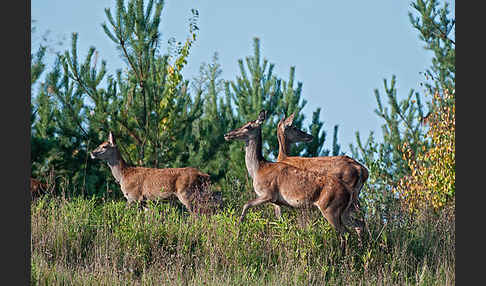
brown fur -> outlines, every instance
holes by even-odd
[[[349,210],[359,210],[359,195],[362,187],[368,178],[368,169],[355,160],[348,156],[332,156],[310,157],[287,156],[290,149],[290,144],[303,141],[308,142],[312,140],[312,136],[304,132],[292,125],[295,113],[287,118],[280,121],[277,128],[277,136],[279,144],[279,152],[277,162],[283,162],[301,169],[317,173],[318,174],[335,176],[346,184],[351,187],[352,193],[352,201],[353,207]],[[364,221],[352,219],[351,222],[360,236],[364,225]]]
[[[124,195],[129,202],[162,199],[177,198],[180,202],[184,204],[189,211],[193,212],[198,195],[204,190],[209,187],[210,181],[210,176],[193,167],[177,168],[165,168],[163,169],[128,166],[121,156],[110,131],[109,140],[101,144],[94,150],[90,154],[93,159],[98,158],[107,161],[113,175],[119,184]]]
[[[310,157],[287,156],[290,149],[290,144],[303,141],[307,142],[312,140],[312,136],[300,130],[292,125],[294,113],[286,119],[279,122],[277,129],[277,136],[279,143],[279,152],[277,161],[286,163],[299,168],[322,174],[326,174],[335,176],[350,186],[353,190],[353,199],[358,205],[358,199],[361,188],[368,178],[369,174],[367,168],[349,156],[332,156]]]
[[[245,141],[246,145],[245,159],[248,171],[253,180],[253,187],[258,197],[244,205],[239,221],[243,220],[248,208],[265,203],[273,203],[276,215],[280,216],[280,206],[284,205],[296,208],[301,208],[311,206],[316,206],[329,223],[333,226],[344,244],[342,235],[347,231],[342,221],[342,217],[350,206],[352,192],[346,184],[336,177],[309,172],[281,162],[269,162],[264,159],[261,153],[261,125],[266,116],[263,110],[258,119],[230,132],[225,135],[226,140],[235,139]]]

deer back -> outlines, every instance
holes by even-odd
[[[125,193],[139,197],[142,196],[148,199],[153,199],[177,193],[186,190],[190,191],[198,187],[202,189],[204,185],[209,183],[209,175],[201,172],[194,168],[189,167],[183,168],[168,168],[162,169],[138,167],[131,167],[124,170],[121,183],[122,191]]]
[[[287,157],[280,162],[282,162],[296,167],[302,169],[317,173],[323,175],[330,175],[335,176],[342,180],[347,184],[354,185],[356,181],[360,179],[362,172],[363,167],[354,160],[349,160],[341,156],[332,157],[299,157],[294,156],[290,157]]]
[[[306,133],[293,125],[295,113],[286,118],[282,118],[278,124],[277,131],[277,136],[279,144],[279,154],[277,160],[279,162],[284,162],[298,168],[322,174],[334,175],[349,185],[358,188],[368,179],[368,172],[366,168],[355,160],[348,156],[334,156],[312,157],[306,157],[288,156],[291,144],[298,142],[308,142],[314,139],[311,135]]]
[[[271,194],[273,201],[294,207],[300,207],[313,204],[323,196],[328,196],[331,198],[336,198],[340,197],[344,200],[349,199],[350,190],[342,181],[332,176],[326,175],[321,175],[313,172],[309,172],[284,163],[274,162],[266,162],[257,173],[253,181],[255,192],[260,196],[267,192]]]

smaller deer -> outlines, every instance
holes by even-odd
[[[192,167],[178,168],[166,168],[162,169],[128,166],[123,159],[115,143],[112,133],[110,131],[108,140],[100,145],[90,153],[91,159],[101,159],[107,162],[116,181],[120,184],[122,192],[129,203],[136,201],[144,202],[148,200],[176,198],[191,212],[195,211],[194,203],[198,195],[210,185],[210,178],[208,174],[203,173],[197,169]]]
[[[293,125],[295,112],[286,119],[282,118],[278,124],[277,131],[277,136],[279,144],[279,152],[277,162],[283,162],[301,169],[318,173],[324,175],[331,175],[340,179],[352,189],[352,194],[353,206],[349,211],[356,211],[360,209],[359,202],[359,194],[361,189],[368,177],[368,170],[360,163],[348,156],[332,156],[310,157],[288,156],[290,149],[290,145],[297,142],[312,142],[313,136],[304,132]],[[361,241],[361,234],[365,225],[364,221],[356,219],[350,219]]]
[[[340,238],[342,250],[346,247],[343,235],[347,230],[342,223],[342,216],[346,214],[351,204],[351,189],[340,180],[332,176],[318,174],[300,169],[281,162],[269,162],[262,157],[262,149],[261,126],[266,116],[266,112],[262,109],[257,120],[251,121],[239,128],[229,132],[224,135],[225,140],[239,140],[245,142],[245,161],[247,170],[253,181],[253,189],[257,195],[256,199],[250,201],[244,205],[239,221],[242,222],[248,209],[266,203],[270,203],[274,205],[276,215],[280,217],[280,205],[298,208],[316,206],[337,232]]]

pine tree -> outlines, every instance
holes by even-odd
[[[455,87],[455,33],[453,33],[455,25],[455,19],[451,13],[448,2],[443,2],[443,6],[439,7],[441,1],[433,0],[415,0],[411,5],[415,11],[416,16],[411,12],[408,14],[413,27],[419,31],[419,39],[425,43],[424,49],[433,52],[434,56],[432,60],[431,67],[426,72],[426,76],[431,79],[426,85],[429,93],[434,94],[435,90],[442,90],[447,89],[452,91]]]
[[[301,95],[302,83],[298,82],[295,87],[295,67],[290,67],[289,79],[286,81],[274,75],[273,70],[275,65],[266,59],[261,60],[260,49],[260,42],[258,38],[254,38],[253,45],[253,56],[249,56],[238,61],[240,72],[235,81],[227,81],[225,90],[226,94],[232,98],[235,104],[236,125],[241,125],[256,118],[261,109],[265,109],[268,113],[265,123],[262,127],[263,153],[267,159],[272,160],[278,156],[278,142],[276,134],[277,124],[281,118],[286,117],[295,112],[294,125],[304,131],[303,124],[305,115],[301,112],[307,102]],[[291,155],[299,155],[304,154],[309,156],[329,153],[321,148],[327,134],[321,130],[323,124],[318,120],[320,109],[317,109],[314,113],[313,123],[307,128],[312,131],[317,144],[311,145],[313,149],[308,149],[306,144],[295,145],[291,150]],[[230,170],[238,170],[244,166],[244,155],[239,144],[233,144],[230,148],[231,164]]]
[[[79,119],[83,104],[73,88],[73,83],[62,71],[60,58],[58,56],[51,71],[47,73],[44,80],[40,85],[38,93],[33,99],[36,110],[35,120],[32,125],[31,144],[32,175],[44,180],[51,171],[55,174],[57,184],[74,186],[69,191],[77,193],[85,193],[88,187],[94,187],[99,179],[92,180],[91,177],[97,178],[93,171],[87,169],[87,154],[85,141],[87,134],[83,133],[85,129]]]
[[[52,133],[52,127],[47,125],[52,121],[52,109],[48,108],[50,107],[49,102],[45,101],[49,99],[42,92],[39,97],[31,98],[31,157],[32,161],[38,161],[46,152],[46,144],[44,144],[43,140],[40,136],[46,137],[46,134]],[[45,70],[46,66],[44,62],[45,54],[47,47],[40,45],[35,55],[31,55],[32,62],[31,63],[31,89],[34,93],[34,87]],[[32,166],[32,172],[34,175],[38,175],[36,168]]]
[[[424,139],[425,130],[422,121],[424,114],[420,94],[411,89],[407,98],[401,100],[397,99],[396,78],[394,75],[389,86],[385,78],[384,85],[387,101],[386,107],[382,103],[379,91],[375,88],[375,96],[378,108],[374,110],[376,114],[386,122],[382,125],[383,141],[379,143],[375,141],[374,133],[370,132],[367,140],[364,144],[361,140],[359,132],[356,133],[357,146],[350,144],[350,148],[353,157],[358,159],[368,168],[370,175],[365,190],[360,193],[365,202],[370,204],[374,207],[381,209],[381,213],[386,214],[389,207],[395,202],[395,198],[391,192],[393,188],[404,175],[409,174],[410,169],[403,157],[403,151],[402,147],[407,144],[413,152],[418,152],[427,147],[427,143]]]
[[[338,125],[335,125],[334,128],[332,148],[332,154],[329,149],[324,149],[324,145],[326,138],[327,133],[322,129],[324,124],[319,118],[321,109],[319,107],[313,112],[311,124],[309,127],[309,132],[315,139],[305,145],[306,148],[301,156],[308,157],[328,156],[330,155],[335,156],[340,155],[340,146],[338,143],[337,135],[338,133]]]
[[[105,78],[105,64],[103,60],[100,70],[96,72],[96,64],[92,64],[94,48],[90,49],[83,65],[78,65],[76,49],[76,36],[73,37],[73,47],[70,54],[66,52],[64,57],[69,75],[94,105],[89,112],[92,116],[88,119],[91,127],[102,131],[100,138],[104,138],[110,129],[121,144],[128,161],[134,164],[155,167],[175,166],[184,163],[188,157],[188,150],[181,137],[189,136],[192,122],[201,115],[200,109],[202,102],[198,94],[192,99],[188,92],[188,82],[183,80],[182,73],[191,45],[195,41],[197,28],[195,24],[198,12],[194,10],[190,25],[190,36],[183,45],[176,45],[176,51],[171,55],[161,55],[159,51],[159,25],[164,1],[149,1],[146,6],[142,0],[132,0],[125,6],[124,1],[117,1],[115,18],[109,9],[105,10],[109,24],[104,23],[102,26],[108,37],[118,45],[122,57],[128,66],[127,72],[118,71],[115,77],[106,77],[107,89],[97,87]]]
[[[193,89],[196,94],[201,94],[204,99],[203,114],[199,119],[194,122],[194,126],[193,133],[194,137],[191,143],[191,150],[189,162],[195,166],[200,166],[200,169],[210,174],[214,182],[218,182],[224,178],[229,165],[227,155],[229,151],[229,145],[224,139],[224,134],[236,127],[235,122],[235,116],[232,109],[231,98],[224,96],[224,81],[221,77],[222,69],[218,61],[218,55],[215,53],[210,63],[203,63],[200,68],[200,74],[193,82]]]
[[[304,116],[301,111],[307,102],[301,96],[302,82],[295,83],[295,68],[291,67],[288,80],[284,80],[273,74],[274,65],[260,58],[259,39],[254,39],[254,55],[238,61],[240,74],[235,81],[224,81],[221,77],[221,68],[215,55],[212,62],[202,66],[200,78],[191,86],[182,76],[182,72],[197,34],[198,11],[192,10],[189,26],[189,37],[183,43],[170,39],[168,53],[161,52],[159,27],[163,1],[117,0],[114,14],[110,9],[104,10],[108,21],[101,26],[106,34],[117,46],[126,66],[114,74],[107,74],[107,62],[99,59],[96,47],[91,47],[82,61],[78,55],[78,33],[72,33],[71,48],[57,57],[55,65],[47,75],[33,104],[37,114],[33,123],[32,133],[35,143],[32,148],[33,170],[39,174],[53,168],[62,180],[76,186],[78,194],[103,194],[105,189],[118,189],[106,165],[88,159],[89,151],[105,139],[109,130],[114,134],[123,157],[129,164],[152,167],[172,167],[195,166],[211,174],[214,181],[218,183],[236,178],[240,180],[246,177],[241,145],[225,143],[223,134],[241,124],[255,118],[261,109],[266,109],[270,115],[264,127],[264,153],[270,159],[276,158],[278,151],[276,125],[281,118],[296,112],[294,124],[303,129]],[[310,156],[330,154],[322,147],[326,134],[319,119],[320,109],[316,109],[308,129],[317,140],[309,147],[305,144],[297,144],[290,153]],[[333,154],[339,153],[335,126]]]
[[[37,81],[40,77],[41,75],[44,71],[46,66],[45,65],[44,60],[47,47],[40,45],[35,55],[30,55],[33,60],[31,64],[31,85],[35,85]]]
[[[129,0],[126,6],[124,1],[117,1],[114,18],[109,8],[105,10],[108,22],[102,25],[108,37],[115,42],[127,65],[124,70],[118,70],[115,75],[108,75],[105,60],[99,63],[98,54],[94,47],[90,48],[83,62],[79,60],[77,48],[78,34],[73,32],[71,49],[59,56],[53,70],[48,74],[35,103],[38,117],[33,126],[32,134],[39,134],[35,140],[41,140],[33,149],[33,168],[37,170],[51,169],[85,193],[104,193],[103,187],[117,189],[106,165],[88,159],[88,152],[105,138],[110,130],[115,135],[123,156],[131,164],[153,167],[176,167],[185,166],[188,162],[193,122],[201,116],[203,101],[198,93],[191,97],[188,87],[189,83],[182,76],[182,70],[186,63],[191,46],[196,39],[198,12],[193,9],[189,27],[190,34],[184,43],[172,43],[168,54],[161,54],[159,27],[163,1],[151,1]]]
[[[382,125],[383,135],[383,142],[379,143],[375,140],[374,135],[371,131],[367,140],[363,145],[359,132],[356,132],[357,146],[349,145],[354,157],[359,159],[369,168],[370,176],[366,190],[362,193],[366,201],[378,207],[383,207],[396,200],[392,192],[402,178],[410,175],[411,171],[409,161],[418,156],[422,156],[431,146],[429,141],[424,139],[428,131],[425,123],[430,114],[434,113],[434,106],[428,101],[422,104],[421,95],[412,89],[404,100],[399,100],[397,96],[395,76],[392,76],[390,85],[384,79],[384,87],[387,100],[387,105],[382,104],[379,90],[374,90],[378,108],[374,112],[386,122]],[[434,55],[431,66],[425,74],[430,81],[425,83],[426,94],[434,94],[438,90],[455,90],[455,43],[451,36],[455,21],[450,13],[447,2],[441,9],[437,0],[417,0],[411,4],[418,16],[409,13],[412,26],[418,30],[420,34],[419,38],[426,44],[425,49],[432,51]],[[450,100],[438,101],[442,104],[454,104],[453,98]],[[403,153],[406,149],[408,154]]]
[[[385,78],[384,85],[387,101],[387,106],[383,106],[378,88],[374,90],[378,108],[374,112],[386,122],[382,125],[383,139],[384,143],[377,145],[380,154],[380,159],[383,169],[387,171],[382,174],[389,182],[394,182],[398,178],[409,172],[406,162],[402,158],[401,148],[404,144],[408,144],[415,152],[427,146],[423,139],[424,135],[424,127],[422,123],[424,116],[424,107],[422,104],[420,94],[412,90],[409,93],[408,97],[402,100],[397,99],[396,81],[396,77],[392,76],[390,86]],[[371,140],[372,135],[371,133],[365,146],[363,145],[358,132],[356,132],[357,143],[359,149],[351,145],[354,156],[359,156],[359,152],[366,154],[365,149],[369,147],[373,144]],[[362,156],[365,164],[370,164],[374,158],[366,156]]]

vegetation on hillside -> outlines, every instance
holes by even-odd
[[[114,42],[127,66],[113,74],[107,74],[107,63],[99,58],[95,47],[89,49],[84,59],[79,59],[77,42],[83,36],[73,32],[70,49],[58,54],[52,66],[45,64],[46,46],[33,47],[31,70],[32,87],[31,120],[31,149],[32,175],[47,185],[48,193],[31,203],[31,278],[33,284],[128,284],[215,285],[320,285],[324,284],[451,285],[455,284],[455,55],[454,18],[447,3],[434,0],[414,0],[411,6],[410,21],[424,47],[434,55],[429,69],[424,72],[423,91],[411,90],[406,97],[399,97],[396,88],[397,78],[384,79],[384,92],[375,89],[376,113],[383,122],[383,139],[377,139],[372,132],[365,141],[357,131],[355,143],[350,144],[351,156],[368,167],[370,176],[361,193],[361,205],[369,230],[362,248],[358,247],[356,236],[351,232],[345,256],[340,254],[336,233],[316,210],[283,210],[283,219],[276,219],[270,207],[253,208],[242,225],[236,224],[241,208],[254,194],[244,163],[243,142],[224,142],[225,133],[256,117],[261,108],[268,110],[268,118],[263,126],[263,154],[272,161],[278,152],[275,126],[281,118],[296,112],[294,125],[314,135],[314,141],[293,146],[291,155],[322,156],[341,154],[335,125],[331,143],[320,119],[320,107],[314,110],[309,124],[305,125],[302,110],[307,103],[302,92],[303,83],[295,79],[295,67],[291,67],[286,78],[274,73],[275,66],[261,54],[260,44],[265,40],[254,38],[252,55],[238,61],[239,73],[234,79],[221,79],[222,69],[217,54],[200,68],[199,76],[190,80],[183,77],[182,72],[198,37],[198,10],[190,11],[188,37],[183,41],[162,38],[160,29],[163,1],[116,0],[113,9],[105,9],[107,22],[102,25],[108,39]],[[148,211],[139,211],[135,205],[127,205],[107,165],[89,158],[89,152],[106,138],[109,131],[114,133],[123,158],[132,165],[150,167],[173,167],[194,166],[211,175],[214,188],[222,191],[223,208],[213,216],[192,216],[176,203],[150,203]]]
[[[32,203],[32,283],[43,285],[76,284],[129,285],[321,285],[325,284],[340,285],[406,285],[410,284],[431,285],[455,285],[455,225],[450,216],[427,217],[424,221],[406,224],[397,217],[384,223],[377,215],[368,218],[371,237],[365,240],[364,247],[359,249],[356,235],[349,236],[346,254],[341,256],[339,240],[335,232],[318,212],[283,209],[283,219],[276,221],[272,208],[259,208],[249,213],[244,224],[238,225],[241,205],[244,201],[236,199],[241,204],[234,208],[229,206],[214,216],[191,216],[176,204],[151,204],[148,211],[142,212],[135,206],[127,206],[125,202],[117,200],[100,201],[78,197],[67,201],[57,197],[46,196]]]

